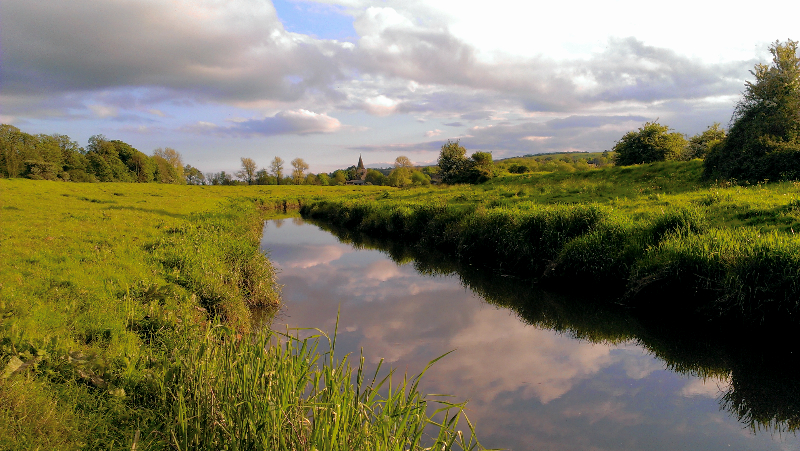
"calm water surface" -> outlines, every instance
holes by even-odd
[[[423,392],[453,394],[457,400],[469,399],[468,416],[477,426],[478,437],[485,446],[521,450],[800,450],[800,440],[793,434],[762,430],[754,432],[719,405],[722,395],[730,389],[729,376],[700,378],[669,371],[668,365],[632,341],[595,343],[524,323],[514,311],[489,304],[480,296],[465,288],[457,275],[432,276],[419,273],[412,264],[397,264],[381,251],[354,248],[314,225],[296,218],[267,221],[261,246],[280,269],[284,306],[272,327],[317,327],[332,334],[338,310],[340,317],[336,355],[362,352],[372,365],[382,358],[401,373],[417,374],[427,362],[451,350],[456,350],[432,367],[421,384]]]

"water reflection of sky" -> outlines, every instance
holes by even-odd
[[[778,450],[800,449],[800,442],[794,435],[754,434],[719,408],[718,399],[727,382],[716,379],[703,380],[664,370],[664,364],[636,346],[593,344],[521,323],[511,312],[486,304],[476,295],[464,289],[456,277],[429,277],[418,274],[411,265],[399,266],[377,250],[355,250],[329,234],[296,218],[267,222],[262,245],[280,269],[279,280],[284,286],[284,307],[274,326],[315,327],[333,333],[338,310],[340,314],[337,354],[363,351],[368,362],[374,363],[383,358],[401,373],[417,374],[431,360],[451,350],[457,350],[433,366],[421,383],[424,392],[453,394],[459,399],[469,399],[468,414],[477,426],[479,437],[485,446],[521,450],[715,450],[719,449]]]

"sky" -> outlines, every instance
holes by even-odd
[[[470,152],[489,151],[495,159],[547,152],[608,150],[625,133],[655,120],[691,137],[716,122],[726,125],[755,64],[770,62],[769,45],[777,40],[800,39],[796,23],[800,10],[799,2],[785,2],[777,15],[750,5],[747,10],[704,0],[651,3],[630,0],[597,2],[522,2],[506,0],[473,3],[448,0],[3,0],[0,4],[0,121],[29,133],[66,134],[83,146],[93,134],[119,139],[150,155],[158,147],[172,147],[182,154],[185,162],[206,172],[238,171],[243,156],[266,168],[276,155],[286,160],[302,157],[315,173],[351,166],[362,156],[366,166],[387,167],[401,154],[421,165],[435,163],[441,146],[448,140],[458,140]]]

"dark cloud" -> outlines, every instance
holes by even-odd
[[[223,100],[262,98],[281,100],[297,100],[309,89],[325,90],[340,74],[333,59],[323,55],[328,41],[302,42],[285,32],[270,4],[242,4],[224,8],[201,2],[194,5],[129,1],[99,3],[92,0],[12,0],[4,2],[2,38],[5,61],[2,68],[5,93],[90,91],[122,87],[158,87],[191,92],[196,97]]]
[[[451,123],[447,123],[443,124],[446,126],[455,127],[460,127],[464,125],[463,123],[459,122],[452,122]]]

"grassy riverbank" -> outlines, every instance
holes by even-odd
[[[385,192],[368,199],[325,199],[307,203],[302,210],[305,215],[378,236],[389,236],[448,253],[464,261],[499,272],[537,279],[547,286],[588,293],[659,315],[728,320],[750,324],[798,324],[800,316],[800,241],[793,232],[800,229],[800,192],[796,183],[786,182],[740,186],[730,183],[702,182],[700,161],[665,163],[595,170],[572,174],[559,173],[510,176],[481,185]]]
[[[0,403],[0,449],[415,449],[421,444],[427,401],[412,380],[396,383],[387,396],[388,381],[373,381],[361,373],[355,386],[349,373],[358,369],[346,359],[316,353],[313,341],[302,343],[264,331],[252,331],[251,307],[273,311],[279,303],[279,289],[271,263],[258,251],[263,218],[322,196],[364,196],[370,188],[266,187],[209,187],[125,184],[78,184],[23,180],[0,180]],[[440,442],[459,442],[454,423],[441,429]],[[437,420],[457,418],[461,407],[442,405],[450,411],[437,414]],[[472,447],[467,433],[461,445]]]

